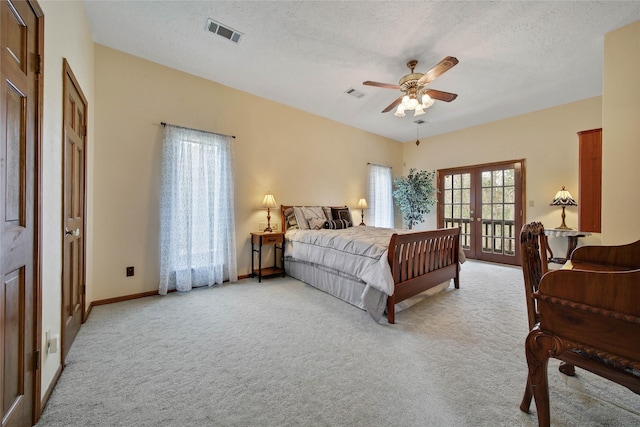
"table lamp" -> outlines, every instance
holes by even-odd
[[[550,206],[562,206],[562,224],[556,229],[565,229],[569,230],[572,228],[567,227],[565,223],[565,206],[577,206],[577,204],[568,191],[562,185],[562,190],[558,191],[555,196],[553,200],[550,204]]]
[[[273,231],[270,226],[270,208],[276,208],[277,206],[274,196],[269,191],[264,197],[262,204],[264,208],[267,208],[267,218],[268,222],[267,224],[267,228],[264,229],[265,232],[271,232]]]
[[[361,223],[358,225],[363,226],[367,225],[364,222],[364,209],[368,208],[368,206],[365,198],[361,198],[358,202],[357,207],[361,209]]]

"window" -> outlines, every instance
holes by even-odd
[[[369,211],[369,222],[372,226],[394,228],[394,213],[392,191],[392,184],[391,167],[369,164],[369,187],[368,191]]]
[[[217,285],[225,280],[236,281],[237,276],[231,144],[231,137],[201,131],[166,125],[164,135],[160,213],[160,294],[166,294],[169,288],[187,292],[193,287]]]

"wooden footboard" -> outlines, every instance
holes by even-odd
[[[387,298],[387,314],[389,323],[395,323],[395,304],[440,284],[450,279],[454,279],[455,288],[459,289],[459,244],[460,228],[448,228],[405,234],[393,234],[389,246],[388,257],[395,286],[394,294]]]

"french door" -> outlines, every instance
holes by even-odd
[[[516,265],[520,265],[519,245],[518,238],[524,216],[524,192],[523,188],[524,160],[514,161],[439,170],[438,175],[439,198],[437,207],[439,227],[461,227],[461,245],[467,258]]]

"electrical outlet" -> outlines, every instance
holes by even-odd
[[[134,267],[132,266],[126,268],[126,275],[127,277],[134,276]]]
[[[264,231],[265,228],[267,228],[267,222],[259,222],[258,227],[258,231]],[[274,231],[279,231],[279,223],[270,222],[270,226],[273,232]]]

